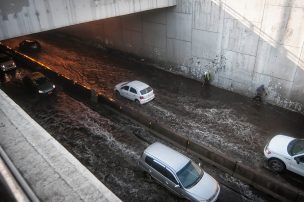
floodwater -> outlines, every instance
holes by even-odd
[[[31,93],[22,82],[22,78],[31,72],[23,68],[19,68],[14,76],[8,75],[2,84],[1,88],[37,122],[44,128],[58,141],[66,148],[104,184],[120,198],[124,201],[186,201],[175,196],[151,179],[146,176],[137,166],[137,161],[144,149],[150,144],[156,141],[162,141],[152,136],[146,129],[114,112],[106,106],[102,105],[91,105],[88,100],[79,95],[74,95],[70,92],[62,87],[60,83],[56,83],[56,93],[50,96],[44,97],[40,97]],[[272,199],[257,191],[239,180],[204,163],[203,168],[221,183],[221,193],[219,197],[219,201],[271,201]],[[197,161],[195,157],[191,156],[183,151],[179,151]]]
[[[120,198],[126,201],[182,201],[164,189],[152,180],[146,177],[136,164],[137,160],[140,156],[142,151],[149,145],[149,141],[154,142],[155,140],[150,138],[147,142],[140,139],[135,134],[143,136],[151,136],[148,132],[126,119],[113,115],[113,112],[104,107],[100,107],[97,112],[84,104],[63,92],[57,84],[56,94],[46,97],[39,97],[29,93],[27,88],[23,84],[20,78],[27,74],[27,70],[23,69],[17,72],[16,78],[9,83],[5,83],[2,87],[5,91],[11,97],[35,120],[66,148],[83,164],[100,180]]]
[[[54,32],[47,32],[26,37],[39,40],[43,48],[42,52],[30,55],[54,70],[101,93],[109,98],[118,99],[120,103],[155,119],[178,133],[192,140],[209,147],[256,169],[263,170],[263,148],[275,134],[281,133],[296,137],[304,138],[304,116],[300,114],[267,104],[254,102],[249,98],[210,86],[203,86],[199,82],[169,73],[145,64],[141,61],[129,60],[123,56],[87,46],[80,41],[69,40],[67,36]],[[138,106],[124,98],[116,98],[113,94],[113,89],[116,83],[131,80],[141,80],[151,85],[157,95],[155,100],[143,106]],[[25,37],[4,41],[8,45],[13,48]],[[286,180],[296,185],[302,180],[289,181],[290,175],[283,176],[282,181]]]

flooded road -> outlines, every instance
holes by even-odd
[[[31,72],[23,68],[19,68],[16,73],[15,77],[7,77],[1,88],[36,121],[44,128],[58,141],[66,148],[102,182],[120,198],[124,201],[185,201],[175,196],[151,179],[146,176],[137,166],[137,160],[140,156],[143,150],[150,144],[156,141],[162,141],[154,137],[144,128],[112,111],[111,109],[103,105],[91,105],[88,100],[79,95],[74,95],[67,91],[60,84],[55,82],[56,86],[56,93],[50,96],[44,97],[39,97],[30,93],[22,82],[22,78]],[[203,168],[221,183],[221,193],[218,201],[272,201],[272,199],[257,191],[226,173],[222,172],[203,162]],[[200,160],[190,156],[197,162]],[[188,155],[183,151],[179,151]]]
[[[38,39],[42,45],[42,52],[35,54],[29,54],[55,71],[85,85],[110,98],[117,99],[113,94],[113,89],[116,84],[123,81],[140,80],[145,82],[152,86],[156,94],[156,99],[152,102],[140,107],[124,99],[119,99],[122,105],[126,105],[159,121],[179,134],[186,136],[192,140],[216,150],[250,166],[260,167],[263,156],[263,148],[275,134],[282,133],[297,137],[304,137],[304,116],[270,105],[257,103],[248,98],[210,86],[202,87],[201,83],[168,73],[135,60],[129,60],[116,54],[110,54],[106,51],[83,45],[80,41],[74,41],[63,35],[56,32],[48,32],[25,37]],[[22,38],[3,41],[11,47],[17,47]]]
[[[304,181],[302,177],[289,172],[278,175],[264,168],[263,148],[275,134],[281,133],[300,138],[304,138],[304,116],[300,114],[267,104],[253,102],[251,99],[243,96],[210,86],[204,86],[199,82],[169,73],[148,65],[140,60],[131,59],[118,54],[84,45],[81,41],[73,40],[62,34],[54,31],[3,41],[14,49],[22,39],[31,38],[39,40],[42,46],[42,51],[38,53],[26,53],[32,57],[47,65],[53,70],[87,86],[110,98],[118,100],[122,106],[127,106],[142,114],[148,115],[177,133],[230,157],[257,170],[273,177],[288,185],[292,185],[304,190]],[[152,86],[156,94],[156,99],[149,103],[142,106],[138,106],[132,102],[125,99],[114,97],[113,90],[116,83],[130,80],[140,80]]]

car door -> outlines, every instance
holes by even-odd
[[[149,174],[156,180],[160,183],[163,184],[163,179],[161,178],[163,178],[160,172],[161,169],[162,171],[163,166],[159,164],[156,160],[149,156],[146,156],[145,161],[148,165],[149,166],[148,169],[147,168]]]
[[[289,169],[296,173],[300,175],[304,176],[304,155],[303,154],[295,156],[292,160],[292,164],[291,167],[293,168]]]
[[[149,169],[149,172],[151,176],[168,189],[172,191],[174,193],[178,195],[180,195],[180,187],[175,185],[178,185],[178,183],[176,179],[170,170],[166,168],[163,164],[152,158],[148,156],[146,158],[146,162],[151,166],[153,170]]]
[[[165,176],[164,181],[164,185],[173,192],[178,195],[182,196],[181,188],[177,180],[176,179],[175,175],[171,172],[169,168],[165,168],[163,171],[163,175]]]
[[[121,96],[123,96],[127,98],[128,98],[129,86],[125,85],[126,86],[121,87],[120,92]]]
[[[131,100],[133,100],[137,99],[137,93],[136,89],[135,89],[132,87],[130,87],[130,89],[129,96]]]

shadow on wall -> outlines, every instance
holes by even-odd
[[[304,25],[301,21],[304,17],[304,2],[295,0],[248,0],[244,1],[232,0],[227,1],[213,0],[178,0],[175,8],[160,9],[72,26],[61,29],[63,33],[70,34],[89,41],[96,46],[104,46],[116,49],[160,62],[164,62],[169,65],[161,65],[162,68],[179,73],[198,80],[203,79],[203,73],[207,70],[211,72],[213,85],[248,96],[253,96],[257,87],[264,84],[268,92],[267,101],[285,108],[304,112],[304,82],[300,79],[304,77],[304,55],[303,51],[304,31]]]
[[[224,52],[234,51],[236,53],[248,55],[253,57],[254,64],[252,65],[252,70],[245,72],[251,73],[252,80],[251,82],[254,87],[261,84],[266,84],[269,93],[268,100],[273,103],[283,107],[303,112],[303,105],[304,101],[303,96],[303,92],[304,83],[300,80],[304,76],[303,55],[300,54],[303,50],[304,32],[304,27],[300,19],[303,19],[304,15],[303,9],[304,4],[298,2],[281,0],[283,1],[255,1],[258,2],[264,2],[263,9],[258,9],[263,12],[260,16],[260,20],[252,21],[244,16],[250,15],[250,9],[244,11],[243,16],[239,13],[227,4],[224,5],[225,15],[228,15],[242,27],[233,27],[227,36],[227,32],[223,32],[223,39],[225,44],[228,40],[228,47],[224,47]],[[235,28],[242,30],[245,37],[239,37],[235,38],[231,46],[229,42],[232,39],[228,37],[231,32],[235,32]],[[243,77],[242,72],[234,71],[237,64],[233,64],[231,72],[239,75],[239,77]],[[253,47],[247,50],[255,50],[256,54],[248,52],[242,48],[250,47],[250,42]],[[226,16],[224,22],[224,31],[226,26],[229,26],[229,20]],[[246,39],[241,46],[242,41],[239,39]],[[231,59],[228,61],[239,61]],[[257,17],[255,14],[251,17]],[[225,41],[225,37],[229,38]]]

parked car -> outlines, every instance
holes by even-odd
[[[23,78],[23,82],[28,86],[35,92],[39,94],[43,94],[44,95],[53,93],[55,86],[48,78],[41,73],[39,72],[33,72],[32,74]]]
[[[268,164],[271,169],[276,172],[282,172],[286,169],[298,174],[302,176],[304,176],[304,139],[299,139],[283,135],[280,134],[273,137],[267,145],[266,145],[264,149],[264,153],[266,157],[268,160]]]
[[[25,40],[19,43],[19,50],[22,51],[39,51],[41,50],[41,46],[39,42],[35,40],[31,40],[27,39],[28,40]]]
[[[119,95],[127,98],[139,104],[143,104],[148,102],[154,99],[155,97],[155,95],[153,89],[148,85],[140,81],[138,81],[134,80],[136,81],[126,82],[122,82],[116,85],[114,89],[116,95]]]
[[[192,160],[167,146],[157,142],[144,149],[146,150],[143,153],[138,162],[140,168],[153,177],[157,181],[165,187],[171,191],[179,196],[187,199],[193,201],[206,201],[211,202],[216,201],[220,192],[220,188],[219,184],[215,179],[205,172],[196,164]]]
[[[9,72],[7,71],[15,70],[17,67],[12,57],[9,55],[5,53],[0,53],[0,69],[2,73]]]

